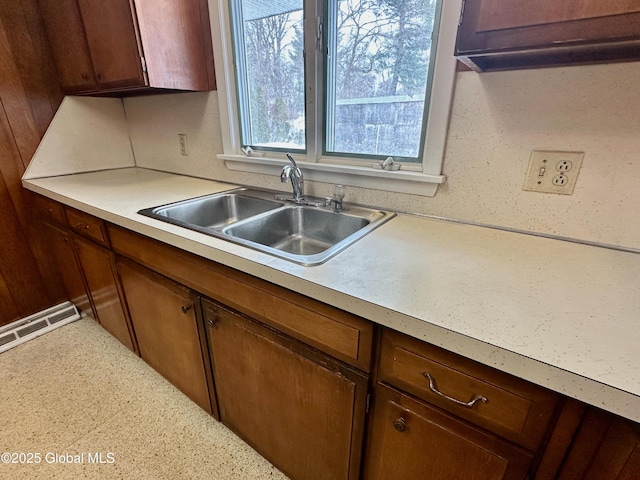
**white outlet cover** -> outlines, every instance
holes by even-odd
[[[584,156],[584,152],[566,151],[533,150],[530,159],[529,164],[524,183],[523,190],[528,191],[569,195],[573,193],[574,189]]]

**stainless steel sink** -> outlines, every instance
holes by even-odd
[[[190,199],[167,205],[150,208],[139,211],[138,213],[164,221],[197,230],[204,230],[217,229],[242,220],[283,206],[282,202],[275,201],[273,195],[264,196],[266,192],[244,188],[228,192]]]
[[[137,213],[221,238],[304,265],[311,266],[323,263],[393,217],[396,213],[346,204],[342,212],[333,212],[330,207],[299,205],[275,200],[277,192],[244,188],[141,210]],[[320,200],[316,205],[323,205]]]

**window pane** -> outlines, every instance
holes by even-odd
[[[340,0],[330,16],[329,35],[330,52],[327,63],[326,152],[402,157],[417,160],[421,152],[425,98],[427,92],[432,33],[436,8],[436,0]]]
[[[238,95],[243,145],[289,149],[305,149],[304,63],[303,58],[303,0],[238,0],[233,3],[235,20],[234,27],[238,85]]]

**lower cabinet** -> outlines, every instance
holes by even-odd
[[[81,312],[89,315],[96,320],[111,334],[132,351],[136,352],[135,339],[122,300],[119,288],[119,283],[115,269],[115,255],[110,247],[105,224],[102,220],[82,212],[71,209],[43,197],[34,196],[34,214],[42,220],[41,225],[50,241],[50,252],[57,269],[67,297]]]
[[[399,478],[427,478],[431,480],[464,479],[493,480],[523,480],[531,478],[544,452],[545,440],[551,436],[562,403],[558,394],[390,329],[383,329],[378,354],[377,384],[374,395],[374,404],[367,459],[367,479],[380,480]]]
[[[132,339],[132,333],[126,317],[117,287],[117,276],[115,270],[115,255],[109,250],[83,238],[78,237],[74,239],[77,253],[99,322],[106,330],[131,350],[135,351],[134,343]]]
[[[557,480],[636,480],[640,478],[640,425],[595,408],[589,408],[584,418]]]
[[[324,354],[213,302],[203,301],[203,309],[208,330],[211,355],[221,420],[283,472],[295,480],[334,480],[359,478],[361,452],[367,392],[367,377],[341,364]]]
[[[526,479],[532,459],[531,454],[489,433],[466,423],[396,390],[380,384],[376,387],[369,459],[366,478],[372,480],[422,479],[437,480],[463,479],[468,480],[489,480]]]
[[[182,286],[134,263],[119,259],[117,266],[141,357],[152,367],[207,412],[213,413],[211,386],[205,362],[206,344],[204,328],[199,319],[199,297]]]
[[[134,233],[46,199],[40,199],[39,211],[51,243],[51,252],[70,300],[100,321],[104,328],[143,358],[152,367],[206,411],[223,422],[293,480],[454,480],[635,480],[640,478],[640,425],[567,399],[546,389],[390,329],[377,327],[368,321],[277,286]]]
[[[63,286],[69,300],[82,312],[90,315],[96,318],[83,278],[82,272],[76,258],[73,236],[69,231],[49,223],[43,223],[42,225],[49,240],[50,253],[52,256]]]

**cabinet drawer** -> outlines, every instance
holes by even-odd
[[[529,452],[468,423],[425,403],[416,400],[394,389],[378,384],[376,388],[373,417],[367,462],[367,471],[363,477],[369,480],[406,479],[450,480],[460,479],[491,480],[522,480],[528,477],[533,455]]]
[[[380,380],[395,386],[473,423],[534,451],[539,447],[554,413],[558,395],[543,388],[465,358],[396,332],[387,330],[383,333],[380,360]]]
[[[33,206],[35,214],[42,219],[54,222],[63,225],[67,224],[64,207],[62,204],[48,198],[38,195],[33,195],[34,203],[33,201]]]
[[[363,371],[370,372],[373,340],[373,324],[366,320],[297,293],[162,243],[127,230],[109,225],[109,236],[115,251],[144,265],[238,311],[273,327]]]
[[[106,230],[106,226],[102,220],[80,211],[68,208],[66,210],[66,216],[69,224],[72,230],[84,236],[100,243],[106,246],[109,246]]]

